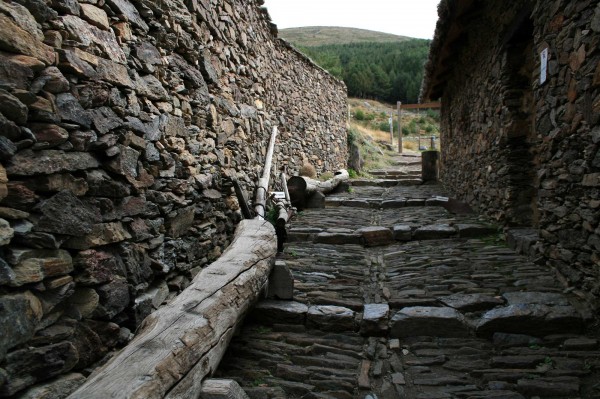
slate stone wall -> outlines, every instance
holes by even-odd
[[[278,124],[280,132],[276,148],[275,170],[286,167],[290,176],[307,160],[321,172],[346,167],[346,88],[273,34],[274,29],[260,0],[19,0],[0,2],[0,327],[0,397],[21,394],[34,384],[75,371],[31,395],[52,391],[56,398],[78,385],[88,369],[115,347],[126,343],[145,316],[184,289],[196,273],[222,253],[240,217],[239,204],[226,178],[234,176],[250,191],[260,174],[272,127]]]
[[[556,268],[558,279],[571,286],[597,306],[600,293],[600,7],[596,1],[553,1],[486,2],[480,5],[481,13],[470,19],[452,60],[455,64],[443,95],[442,126],[441,179],[456,195],[466,200],[480,212],[511,227],[530,227],[539,231],[540,240],[530,253],[537,256],[542,255],[550,267]],[[546,83],[540,84],[540,54],[545,47],[549,49],[548,75]]]

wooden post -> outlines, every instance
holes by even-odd
[[[252,217],[251,211],[248,205],[246,198],[237,178],[233,177],[231,179],[236,194],[244,219],[251,219]]]
[[[403,140],[402,135],[401,114],[401,110],[402,104],[399,100],[397,103],[397,109],[398,127],[398,131],[399,135],[398,140],[398,151],[399,153],[403,153]]]
[[[278,131],[277,126],[274,126],[272,132],[267,153],[264,167],[262,177],[259,179],[255,199],[255,211],[259,219],[264,220],[267,195],[269,184],[274,147]]]
[[[393,147],[393,112],[390,112],[389,120],[390,130],[390,139],[391,141],[390,143]]]

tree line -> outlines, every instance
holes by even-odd
[[[396,43],[368,43],[332,44],[320,46],[300,47],[301,51],[308,55],[313,61],[346,83],[349,96],[353,97],[375,99],[390,102],[401,101],[405,103],[416,103],[418,99],[423,73],[423,67],[428,55],[430,40],[418,39],[413,39]]]

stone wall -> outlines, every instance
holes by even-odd
[[[457,196],[466,200],[481,212],[510,227],[529,227],[539,231],[540,240],[532,251],[536,256],[543,255],[549,266],[557,268],[557,277],[598,306],[600,291],[600,84],[600,5],[595,1],[521,1],[480,3],[461,17],[465,30],[450,49],[452,68],[442,95],[442,180]],[[540,84],[540,54],[545,47],[549,49],[548,75],[546,83]]]
[[[78,385],[88,369],[115,347],[126,343],[144,317],[185,288],[198,271],[222,253],[240,216],[237,200],[226,178],[234,176],[250,191],[261,171],[272,127],[279,126],[275,165],[293,174],[307,160],[320,171],[343,168],[346,162],[346,87],[272,34],[275,29],[259,0],[21,0],[0,2],[0,328],[0,397],[21,394],[34,384],[73,371],[49,387],[38,389],[31,397],[50,391],[54,398]]]

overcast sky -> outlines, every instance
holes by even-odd
[[[265,0],[265,5],[268,9],[274,23],[281,29],[293,27],[314,26],[334,26],[359,28],[412,37],[432,39],[437,19],[437,5],[440,0],[306,0]]]

